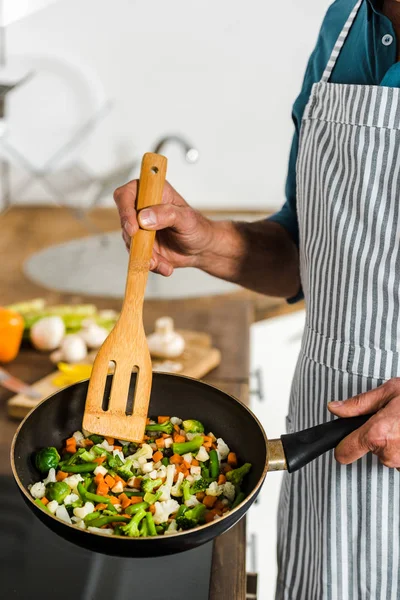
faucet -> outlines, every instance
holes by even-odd
[[[155,153],[160,153],[164,146],[171,142],[175,142],[182,146],[185,153],[185,158],[187,162],[193,164],[197,162],[199,158],[199,151],[190,145],[187,140],[182,137],[178,135],[167,135],[159,140],[154,147],[155,148],[151,151]]]

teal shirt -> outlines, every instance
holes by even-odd
[[[394,30],[390,20],[379,12],[380,0],[364,0],[335,65],[330,81],[335,83],[375,85],[385,85],[393,87],[400,87],[400,63],[396,64],[397,56],[396,39]],[[296,207],[296,166],[300,126],[304,110],[309,98],[312,85],[320,80],[324,71],[335,43],[357,0],[336,0],[329,8],[322,25],[315,48],[309,60],[300,94],[294,103],[292,116],[294,121],[295,131],[290,153],[288,173],[286,184],[286,202],[280,211],[270,218],[285,227],[293,239],[298,244],[298,227]]]

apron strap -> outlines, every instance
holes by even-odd
[[[354,22],[363,0],[358,0],[347,20],[336,42],[324,72],[321,79],[321,82],[328,82],[333,69],[336,63],[338,57],[346,39],[349,32]]]

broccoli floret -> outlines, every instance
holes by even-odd
[[[139,537],[140,534],[139,529],[139,525],[142,519],[145,517],[146,513],[144,509],[140,509],[134,516],[129,523],[121,528],[122,532],[129,537]]]
[[[204,440],[202,436],[196,436],[191,441],[179,443],[173,443],[172,448],[174,454],[182,455],[188,453],[197,452],[202,445]]]
[[[205,504],[198,504],[193,508],[185,511],[183,515],[177,517],[176,521],[179,528],[185,530],[190,529],[205,521],[204,520],[206,509]]]
[[[154,494],[150,492],[146,492],[143,498],[144,502],[148,503],[149,505],[153,504],[158,501],[161,497],[162,495],[162,491],[159,490]]]
[[[139,458],[146,458],[146,461],[147,460],[151,459],[153,455],[153,451],[152,447],[148,444],[144,443],[142,446],[136,453],[131,456],[129,460],[139,460]]]
[[[208,487],[209,485],[208,481],[204,478],[202,477],[194,482],[190,489],[190,494],[194,495],[194,494],[205,491]]]
[[[183,498],[184,502],[190,499],[192,494],[191,493],[190,489],[191,485],[189,481],[186,478],[182,483],[181,488],[182,493],[183,491]]]
[[[163,480],[159,478],[154,480],[150,479],[143,479],[142,482],[142,490],[146,492],[153,492],[153,490],[163,484]]]
[[[226,479],[237,487],[240,487],[244,478],[249,472],[252,466],[250,463],[245,463],[240,467],[230,471],[226,472]]]
[[[204,431],[204,427],[202,423],[200,421],[192,419],[193,420],[187,420],[183,421],[182,425],[185,432],[188,433],[203,433]]]
[[[146,431],[151,432],[156,432],[165,433],[170,435],[173,431],[173,425],[170,420],[166,422],[161,424],[154,424],[146,425]]]
[[[128,480],[134,476],[133,472],[130,470],[129,466],[125,465],[122,466],[116,470],[117,474],[123,479],[127,481]]]

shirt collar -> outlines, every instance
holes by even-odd
[[[382,10],[382,0],[367,0],[370,5],[375,13],[382,13],[381,8]]]

